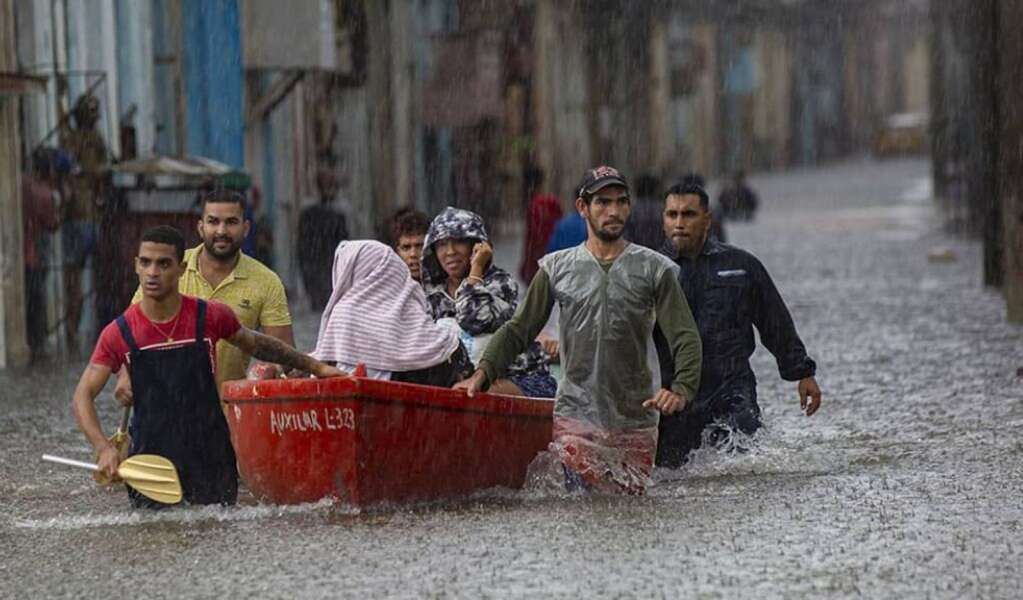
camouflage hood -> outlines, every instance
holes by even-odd
[[[471,211],[448,206],[432,221],[424,241],[423,262],[427,276],[432,282],[441,281],[447,277],[439,263],[434,250],[434,246],[437,242],[448,239],[463,240],[468,240],[474,243],[490,241],[482,217]]]

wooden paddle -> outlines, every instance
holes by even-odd
[[[131,440],[128,434],[128,427],[130,416],[131,406],[126,406],[123,410],[121,422],[118,429],[108,440],[117,448],[120,457],[122,461],[126,459]]]
[[[176,468],[168,459],[155,455],[139,454],[126,459],[118,466],[117,474],[125,483],[152,500],[165,504],[176,504],[182,500],[182,491]],[[45,454],[41,458],[50,462],[96,471],[99,465]]]

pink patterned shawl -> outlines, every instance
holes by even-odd
[[[411,277],[407,267],[392,249],[380,242],[368,241],[343,241],[336,248],[333,269],[333,290],[322,317],[314,356],[321,360],[353,365],[362,362],[369,368],[383,371],[398,372],[418,370],[442,363],[457,349],[459,342],[456,331],[433,322],[423,288]]]

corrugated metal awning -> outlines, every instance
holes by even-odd
[[[44,93],[46,90],[46,78],[42,77],[13,72],[0,71],[0,96],[7,95],[20,95],[34,93]]]

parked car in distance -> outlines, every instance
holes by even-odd
[[[921,154],[929,152],[929,116],[924,113],[898,113],[887,117],[876,138],[874,146],[874,152],[876,156],[887,156],[905,154]]]

